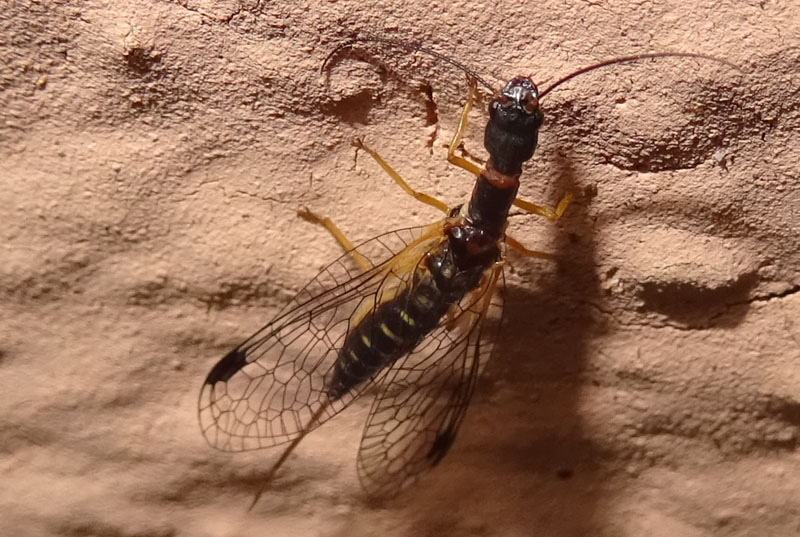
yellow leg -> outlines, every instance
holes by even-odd
[[[572,199],[572,195],[567,193],[558,204],[555,209],[546,208],[521,199],[515,199],[513,204],[518,207],[529,213],[543,216],[552,221],[556,221],[562,216]],[[507,235],[506,234],[505,241],[508,246],[526,256],[531,257],[552,260],[557,258],[551,254],[532,250],[527,248],[518,241]]]
[[[506,244],[513,249],[528,257],[541,258],[541,259],[556,260],[556,257],[552,254],[541,252],[534,250],[528,249],[518,241],[507,235],[506,234],[505,240]]]
[[[445,213],[449,212],[448,206],[443,202],[431,196],[414,190],[408,184],[379,154],[367,146],[359,139],[355,139],[352,144],[357,148],[363,150],[371,156],[392,178],[404,191],[419,201],[436,208]]]
[[[461,143],[463,135],[468,123],[468,115],[472,107],[477,86],[476,82],[474,78],[468,77],[469,89],[466,103],[462,111],[457,129],[448,149],[448,162],[462,168],[477,176],[481,173],[480,167],[462,157],[456,156],[455,152]]]
[[[366,258],[355,250],[353,245],[329,218],[320,216],[312,212],[309,209],[305,208],[297,212],[298,216],[309,222],[323,226],[329,231],[346,252],[350,253],[354,260],[359,266],[365,272],[371,269],[371,265]]]
[[[530,202],[518,198],[514,200],[513,205],[518,207],[527,212],[532,214],[536,214],[544,217],[552,221],[556,221],[562,216],[572,199],[572,194],[567,193],[558,204],[556,208],[552,209],[534,204]]]

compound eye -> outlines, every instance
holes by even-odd
[[[527,101],[524,108],[526,112],[531,114],[540,108],[539,107],[538,99],[534,98],[531,98],[531,99]]]

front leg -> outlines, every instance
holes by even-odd
[[[456,156],[455,152],[461,143],[465,131],[468,123],[468,115],[472,107],[477,88],[477,84],[475,79],[468,76],[469,88],[467,100],[461,114],[458,127],[449,146],[447,159],[450,163],[468,171],[476,176],[480,175],[481,171],[480,167],[462,157]]]

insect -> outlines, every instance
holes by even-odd
[[[664,52],[621,57],[591,65],[565,76],[540,93],[530,77],[516,76],[498,91],[464,65],[427,48],[394,40],[368,38],[351,41],[334,50],[324,63],[343,48],[367,42],[428,54],[466,73],[470,87],[457,130],[449,147],[447,160],[477,176],[469,202],[452,208],[436,199],[413,190],[381,156],[358,139],[354,145],[369,154],[408,194],[445,212],[445,217],[431,225],[389,232],[353,246],[330,220],[303,210],[300,215],[327,228],[348,252],[321,271],[273,320],[223,357],[208,373],[200,393],[199,418],[203,435],[212,446],[227,451],[243,451],[288,444],[265,478],[268,483],[302,439],[369,389],[377,391],[362,436],[357,462],[358,476],[364,488],[373,495],[391,497],[407,487],[448,453],[464,416],[480,373],[491,353],[502,309],[503,260],[507,246],[529,257],[551,258],[548,254],[531,250],[505,234],[510,206],[557,221],[572,200],[568,193],[553,210],[516,198],[523,164],[533,156],[543,118],[539,103],[546,94],[576,76],[606,66],[649,58],[684,57],[707,59],[737,68],[726,61],[701,54]],[[483,169],[457,154],[479,83],[493,92],[483,144],[490,156]]]

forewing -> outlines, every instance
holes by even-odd
[[[341,346],[354,323],[377,304],[390,298],[407,284],[412,275],[411,270],[428,251],[443,240],[442,225],[438,223],[428,226],[399,230],[378,236],[355,247],[354,251],[370,268],[365,271],[357,267],[352,253],[346,254],[323,269],[281,312],[276,318],[226,355],[209,372],[201,390],[198,408],[202,432],[211,446],[228,451],[244,451],[274,446],[291,440],[303,431],[313,429],[346,407],[369,382],[334,401],[327,397],[326,387]],[[311,416],[319,411],[319,415],[309,427]]]
[[[370,494],[390,498],[410,485],[423,473],[437,464],[449,450],[465,414],[478,377],[491,354],[500,325],[502,310],[502,297],[496,289],[502,286],[502,266],[498,264],[488,271],[481,285],[462,300],[450,318],[446,317],[406,358],[397,362],[382,379],[381,391],[372,406],[361,442],[358,459],[358,474],[363,486]]]

